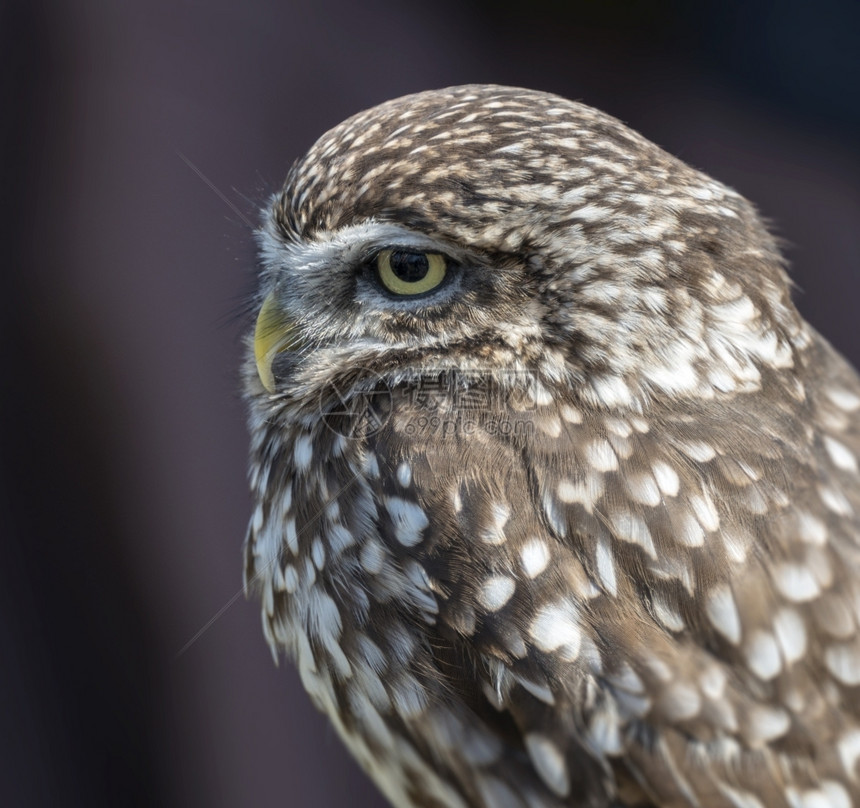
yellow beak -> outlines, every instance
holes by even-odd
[[[285,314],[279,306],[274,293],[270,293],[264,301],[256,321],[254,340],[254,352],[258,374],[265,389],[271,393],[275,391],[275,381],[271,367],[276,356],[282,352],[299,346],[295,325]]]

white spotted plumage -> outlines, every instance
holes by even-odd
[[[605,114],[543,93],[491,86],[466,86],[399,99],[360,114],[324,135],[293,168],[261,231],[260,310],[279,313],[277,343],[258,325],[245,377],[251,429],[251,486],[256,501],[245,552],[247,583],[260,592],[266,638],[296,661],[305,688],[388,799],[399,808],[675,807],[680,808],[860,808],[860,380],[795,310],[777,244],[742,196],[681,163]],[[444,283],[412,297],[385,291],[373,261],[383,251],[446,256]]]

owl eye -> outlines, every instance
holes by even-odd
[[[395,294],[407,296],[418,295],[431,291],[440,285],[445,278],[448,268],[447,257],[438,253],[388,249],[380,252],[376,258],[376,270],[380,281],[387,290]]]

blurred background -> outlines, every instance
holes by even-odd
[[[254,234],[258,208],[282,180],[289,166],[324,130],[362,108],[408,92],[466,82],[505,83],[552,91],[599,107],[754,200],[787,243],[801,309],[856,364],[860,359],[857,305],[860,286],[860,5],[854,0],[653,0],[530,0],[438,0],[423,4],[392,0],[211,0],[11,2],[0,3],[0,157],[3,246],[0,324],[7,376],[2,386],[0,540],[0,804],[11,806],[273,806],[382,808],[383,803],[309,704],[290,665],[275,667],[261,634],[257,606],[241,597],[241,549],[249,507],[245,480],[246,438],[238,378],[242,334],[249,326],[241,312],[254,280]]]

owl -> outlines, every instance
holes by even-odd
[[[245,548],[245,583],[261,598],[264,635],[275,653],[294,659],[308,695],[396,808],[849,808],[860,805],[860,381],[852,369],[796,311],[779,249],[749,201],[679,161],[605,113],[546,93],[474,84],[408,96],[358,114],[326,133],[290,171],[261,226],[259,291],[244,377],[251,436],[250,483],[255,503]]]

